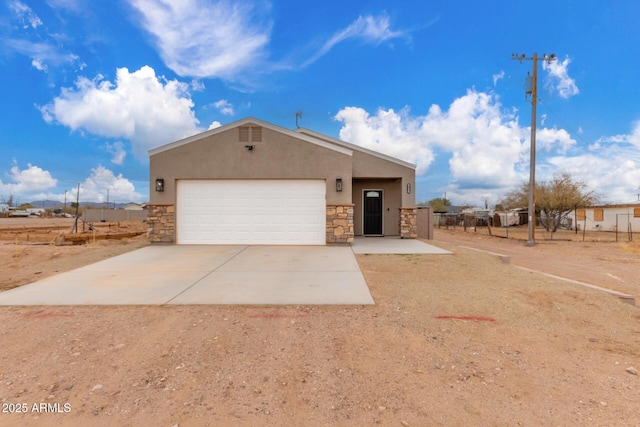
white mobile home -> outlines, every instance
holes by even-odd
[[[577,224],[578,230],[597,231],[640,232],[640,203],[634,204],[623,204],[594,206],[578,208],[568,216],[572,219],[572,224]]]

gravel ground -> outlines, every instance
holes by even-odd
[[[433,244],[455,252],[451,255],[359,255],[357,259],[376,302],[375,306],[280,306],[0,307],[0,402],[0,425],[113,426],[254,426],[396,425],[400,426],[517,425],[553,425],[640,426],[637,401],[640,396],[640,310],[610,295],[517,268],[515,254],[523,244],[495,239],[513,249],[511,265],[494,256],[462,247],[478,244],[499,253],[501,248],[469,235],[438,233]],[[589,259],[570,242],[558,242],[534,263],[539,267],[565,263],[557,254],[578,256],[575,266],[602,264],[603,271],[628,254],[624,247],[608,246],[606,253]]]

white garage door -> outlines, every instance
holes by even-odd
[[[182,244],[303,244],[324,245],[326,240],[326,202],[325,198],[326,186],[324,180],[180,180],[177,184],[177,204],[176,213],[177,243]]]

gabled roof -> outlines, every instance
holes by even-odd
[[[353,144],[304,128],[298,128],[295,132],[311,136],[351,150],[354,151],[359,151],[400,165],[416,170],[416,165],[378,152]]]
[[[640,202],[636,202],[638,203],[632,203],[610,204],[606,204],[598,205],[586,206],[580,208],[586,209],[603,208],[601,209],[612,208],[640,208]]]
[[[203,132],[162,146],[149,150],[148,152],[150,156],[164,152],[229,130],[238,127],[253,124],[311,143],[349,156],[353,156],[353,151],[349,147],[327,141],[325,138],[321,139],[281,127],[252,117],[248,117],[220,127]]]

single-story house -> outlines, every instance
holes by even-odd
[[[144,208],[144,204],[132,203],[130,203],[126,205],[121,208],[125,210],[129,210],[142,211]]]
[[[630,203],[628,204],[618,204],[594,206],[578,208],[568,215],[571,220],[571,224],[576,224],[579,230],[584,230],[601,231],[640,232],[640,203]]]
[[[183,244],[304,244],[323,245],[327,243],[351,244],[355,236],[399,236],[405,238],[417,238],[415,195],[415,165],[306,129],[289,130],[254,118],[250,117],[150,150],[150,200],[147,205],[151,241]]]

